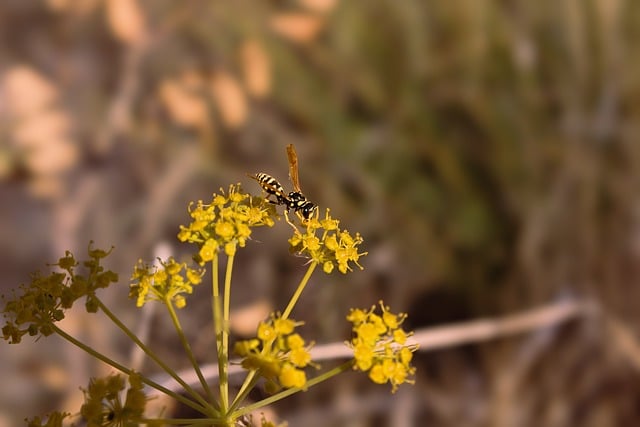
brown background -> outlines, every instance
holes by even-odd
[[[116,246],[108,266],[121,274],[121,282],[102,294],[129,325],[150,325],[149,341],[174,367],[188,366],[162,312],[143,316],[126,297],[128,278],[137,259],[168,253],[187,260],[190,248],[176,242],[178,225],[188,223],[187,204],[238,181],[254,193],[260,190],[245,174],[265,171],[288,186],[285,146],[293,142],[299,150],[302,186],[308,197],[340,218],[344,227],[365,237],[364,270],[346,276],[316,274],[293,316],[306,316],[305,335],[319,343],[340,342],[350,336],[344,317],[350,307],[367,307],[382,298],[396,310],[408,311],[414,328],[516,312],[562,299],[588,298],[623,329],[632,346],[619,346],[602,321],[576,321],[548,331],[418,355],[417,384],[389,398],[388,387],[374,386],[362,375],[350,374],[271,408],[293,426],[334,425],[367,426],[620,426],[640,423],[640,376],[632,363],[638,327],[640,256],[640,4],[635,0],[550,1],[422,0],[310,0],[288,1],[3,0],[0,7],[0,286],[5,293],[69,249],[81,255],[91,238],[101,247]],[[53,338],[0,348],[0,425],[13,426],[25,417],[56,409],[77,410],[88,376],[105,374],[106,369]],[[288,227],[281,222],[271,231],[260,230],[238,258],[232,304],[253,320],[270,308],[282,308],[304,271],[303,261],[287,254]],[[74,311],[63,327],[122,360],[129,360],[132,346],[103,319]],[[198,357],[203,363],[214,360],[206,288],[180,313]]]

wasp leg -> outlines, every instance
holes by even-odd
[[[265,200],[271,204],[273,204],[277,206],[283,204],[281,197],[276,196],[276,200],[275,200],[270,199],[270,196],[274,195],[272,194],[267,192],[263,192],[263,196],[264,200]]]
[[[294,229],[294,232],[299,232],[298,228],[293,224],[289,218],[288,213],[288,209],[285,209],[284,211],[284,215],[287,223]]]
[[[308,221],[300,211],[295,211],[296,216],[297,216],[301,223],[301,224],[306,225],[306,224]]]

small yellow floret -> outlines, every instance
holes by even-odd
[[[284,364],[278,378],[281,385],[286,388],[293,388],[291,387],[303,388],[306,384],[306,376],[305,372],[301,370],[296,368],[289,364]]]
[[[311,361],[311,356],[307,350],[301,346],[290,351],[288,359],[294,365],[301,368],[307,366]]]
[[[276,329],[271,325],[267,323],[261,322],[258,328],[258,331],[257,336],[260,340],[265,341],[273,340],[277,336],[276,331]]]

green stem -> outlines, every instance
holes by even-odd
[[[201,385],[207,396],[212,403],[214,401],[211,390],[204,377],[192,351],[191,347],[185,335],[174,307],[168,296],[164,302],[168,310],[183,347],[197,375]]]
[[[223,338],[225,326],[220,292],[219,279],[218,255],[216,254],[212,261],[212,307],[214,323],[214,328],[217,346],[218,368],[221,414],[225,414],[228,407],[228,387],[226,365],[223,361],[227,358],[224,354],[223,342]]]
[[[223,302],[223,314],[220,344],[220,352],[218,353],[219,371],[220,376],[219,378],[222,409],[226,411],[229,406],[228,368],[228,364],[229,350],[228,346],[229,336],[229,319],[230,305],[231,283],[234,259],[235,255],[229,255],[227,259],[227,263],[225,275]]]
[[[304,276],[298,286],[287,307],[282,315],[282,319],[286,319],[290,314],[307,284],[313,272],[318,264],[315,260],[309,266]],[[233,410],[239,405],[250,391],[257,381],[258,379],[256,370],[251,370],[245,379],[238,394],[234,400],[230,409]],[[269,346],[265,346],[262,353],[267,352]]]
[[[309,388],[317,384],[335,376],[352,368],[354,360],[352,359],[316,377],[306,382],[305,388],[300,388],[296,387],[287,389],[274,395],[237,410],[233,415],[235,417],[239,417],[245,415],[258,409],[264,407],[298,392],[305,391]]]
[[[308,269],[297,288],[288,305],[282,315],[282,319],[287,319],[293,309],[310,278],[314,270],[319,263],[316,261],[312,261],[309,266]]]
[[[75,338],[67,333],[56,325],[52,323],[52,326],[56,333],[74,345],[75,345],[89,354],[99,360],[127,375],[132,375],[134,371],[118,363]],[[141,375],[141,381],[153,388],[167,395],[201,413],[208,416],[212,408],[201,405],[153,381],[146,377]]]
[[[238,393],[233,401],[230,406],[229,411],[231,413],[237,409],[237,408],[242,402],[257,383],[259,379],[256,369],[252,369],[247,375]]]
[[[212,261],[212,309],[214,329],[214,333],[216,338],[216,343],[219,338],[219,335],[221,331],[221,327],[222,319],[220,301],[218,270],[218,255],[216,254]]]
[[[100,308],[105,314],[110,319],[148,356],[169,375],[181,385],[184,389],[187,392],[202,405],[206,407],[211,405],[187,383],[171,368],[164,362],[149,348],[116,316],[104,305],[100,299],[96,297]],[[212,415],[217,415],[217,413],[213,411]]]

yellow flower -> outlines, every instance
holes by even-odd
[[[247,356],[251,351],[256,349],[260,345],[260,341],[256,339],[248,340],[240,341],[236,342],[234,346],[234,351],[237,355],[242,356]]]
[[[396,329],[394,330],[393,331],[393,341],[398,344],[403,345],[404,345],[407,339],[407,333],[402,329]]]
[[[286,427],[289,425],[285,422],[277,425],[273,422],[271,421],[269,421],[264,417],[264,414],[261,415],[261,420],[260,427]]]
[[[365,344],[366,343],[360,342],[358,344],[353,346],[354,352],[354,358],[356,362],[358,369],[362,371],[366,371],[370,369],[372,365],[375,353],[374,354],[373,346]]]
[[[384,374],[382,366],[378,364],[374,366],[370,369],[369,374],[369,378],[374,382],[378,384],[383,384],[387,382],[387,379]]]
[[[339,245],[335,234],[331,234],[325,239],[324,243],[326,248],[331,251],[335,251],[339,249]]]
[[[408,365],[411,361],[413,357],[413,351],[411,351],[411,349],[407,347],[403,347],[400,352],[400,360],[404,365]]]
[[[285,388],[294,388],[292,387],[303,388],[306,384],[306,375],[304,371],[296,368],[291,365],[292,364],[285,363],[282,368],[280,373],[278,377],[280,384]]]
[[[188,240],[190,240],[193,235],[193,230],[185,227],[181,225],[180,230],[177,237],[178,237],[179,241],[184,242]]]
[[[325,219],[321,220],[320,223],[321,227],[328,231],[334,230],[338,230],[339,220],[331,218],[327,215],[326,215]]]
[[[358,339],[365,343],[369,344],[373,344],[379,339],[380,335],[378,328],[376,328],[375,324],[366,322],[360,325],[355,328],[354,329],[358,337]]]
[[[247,224],[243,223],[237,223],[236,226],[237,230],[237,234],[240,239],[245,239],[249,237],[251,233],[251,229],[250,228]]]
[[[287,337],[287,344],[290,349],[296,349],[303,348],[305,344],[304,339],[297,333],[293,333]]]
[[[209,222],[209,221],[202,219],[198,219],[200,220],[195,220],[191,225],[191,231],[194,232],[198,232],[203,231]]]
[[[417,349],[417,345],[405,346],[407,337],[411,335],[402,329],[401,325],[406,318],[406,314],[393,314],[380,300],[381,316],[375,313],[376,305],[367,311],[359,309],[352,309],[346,319],[352,322],[355,336],[349,344],[354,352],[354,369],[368,373],[370,379],[374,382],[380,384],[390,383],[392,387],[392,393],[396,391],[400,384],[415,382],[410,378],[415,372],[415,368],[410,364],[413,354]]]
[[[270,389],[273,393],[280,387],[288,388],[295,387],[305,388],[306,382],[306,375],[301,368],[312,365],[309,349],[310,345],[306,347],[304,339],[294,329],[303,323],[283,318],[279,315],[272,314],[269,320],[260,323],[257,330],[257,337],[250,340],[237,342],[234,347],[235,353],[243,358],[241,364],[246,369],[255,370],[266,379]]]
[[[152,267],[139,260],[132,275],[129,296],[136,299],[136,305],[139,307],[143,306],[147,301],[154,300],[173,303],[178,308],[182,308],[187,304],[183,294],[192,294],[192,287],[201,283],[204,272],[186,267],[186,263],[177,263],[172,257],[166,261],[160,260],[160,267]]]
[[[239,203],[246,199],[250,195],[237,192],[231,192],[229,198],[229,200],[233,203]]]
[[[351,309],[350,313],[347,317],[347,320],[357,325],[366,321],[369,314],[369,313],[361,309]]]
[[[301,246],[302,240],[302,235],[297,231],[295,231],[293,236],[289,239],[289,243],[292,248],[296,248],[300,246]]]
[[[201,247],[199,253],[199,257],[202,265],[205,262],[212,261],[216,254],[217,254],[218,246],[217,242],[213,239],[208,239]]]
[[[338,271],[344,274],[351,270],[350,262],[362,269],[362,267],[358,262],[360,257],[366,255],[366,252],[359,252],[358,247],[364,241],[358,232],[354,237],[347,230],[340,230],[338,220],[331,217],[327,208],[324,219],[318,220],[315,216],[304,223],[306,229],[303,234],[296,228],[293,235],[289,240],[291,252],[299,254],[312,260],[323,266],[323,271],[329,275],[337,264]]]
[[[309,352],[302,346],[291,349],[288,360],[294,365],[298,367],[304,367],[308,365],[311,361],[311,356]]]
[[[143,384],[138,374],[133,374],[128,377],[130,386],[126,392],[126,397],[123,402],[125,385],[123,377],[119,375],[111,375],[105,378],[95,378],[90,381],[88,389],[84,390],[85,402],[81,408],[80,413],[89,426],[112,426],[137,425],[143,415],[147,399],[143,392]]]
[[[234,256],[236,252],[237,248],[237,243],[235,242],[229,242],[224,245],[224,251],[227,256]]]
[[[303,245],[307,251],[317,251],[320,247],[320,241],[316,236],[307,234],[303,238]]]
[[[398,316],[385,310],[384,311],[384,306],[383,308],[383,314],[382,318],[385,325],[392,329],[396,329],[399,325],[398,320]]]
[[[189,213],[193,221],[187,226],[181,226],[177,237],[182,241],[196,243],[199,247],[197,261],[202,265],[206,262],[211,261],[223,249],[228,256],[235,254],[237,247],[244,247],[251,234],[251,228],[259,226],[274,226],[275,209],[263,198],[254,198],[243,192],[239,185],[231,185],[226,193],[221,189],[221,194],[214,194],[209,205],[200,200],[195,205],[191,204],[189,208]]]
[[[202,279],[203,272],[191,269],[187,269],[186,276],[187,274],[187,280],[194,285],[197,285],[201,283]]]
[[[100,303],[96,295],[98,289],[107,287],[118,280],[117,274],[104,268],[100,263],[102,258],[110,254],[111,250],[107,251],[93,248],[93,241],[88,246],[88,259],[79,263],[69,251],[53,266],[58,267],[58,271],[53,271],[48,275],[34,274],[31,279],[30,284],[20,285],[21,295],[14,294],[10,297],[2,296],[2,300],[7,302],[2,310],[5,320],[2,330],[2,338],[10,343],[19,343],[24,335],[37,336],[48,336],[54,332],[53,324],[65,318],[65,310],[71,308],[78,299],[85,298],[85,309],[89,312],[96,312],[100,307]],[[76,273],[76,268],[81,263],[83,267],[84,274]]]
[[[328,274],[329,274],[333,271],[334,267],[334,266],[333,262],[329,261],[325,261],[323,265],[323,271]]]
[[[246,369],[259,371],[260,375],[268,379],[273,379],[280,373],[282,362],[271,354],[261,354],[261,353],[253,351],[241,361],[241,366]]]
[[[52,413],[48,414],[46,422],[39,417],[34,417],[33,419],[29,419],[25,420],[27,423],[27,427],[63,427],[63,425],[67,425],[67,423],[63,423],[64,419],[70,416],[70,413],[56,411]]]
[[[174,298],[174,303],[176,307],[176,308],[181,309],[185,307],[186,305],[186,299],[181,295],[176,295]]]
[[[290,319],[277,318],[273,320],[274,329],[278,335],[286,335],[291,334],[294,330],[296,326],[296,322]]]
[[[258,327],[257,337],[262,341],[269,341],[275,339],[277,336],[276,329],[269,323],[261,322]]]
[[[218,236],[224,239],[228,239],[234,235],[235,231],[233,224],[229,222],[224,221],[222,222],[218,222],[215,226],[215,231]]]

